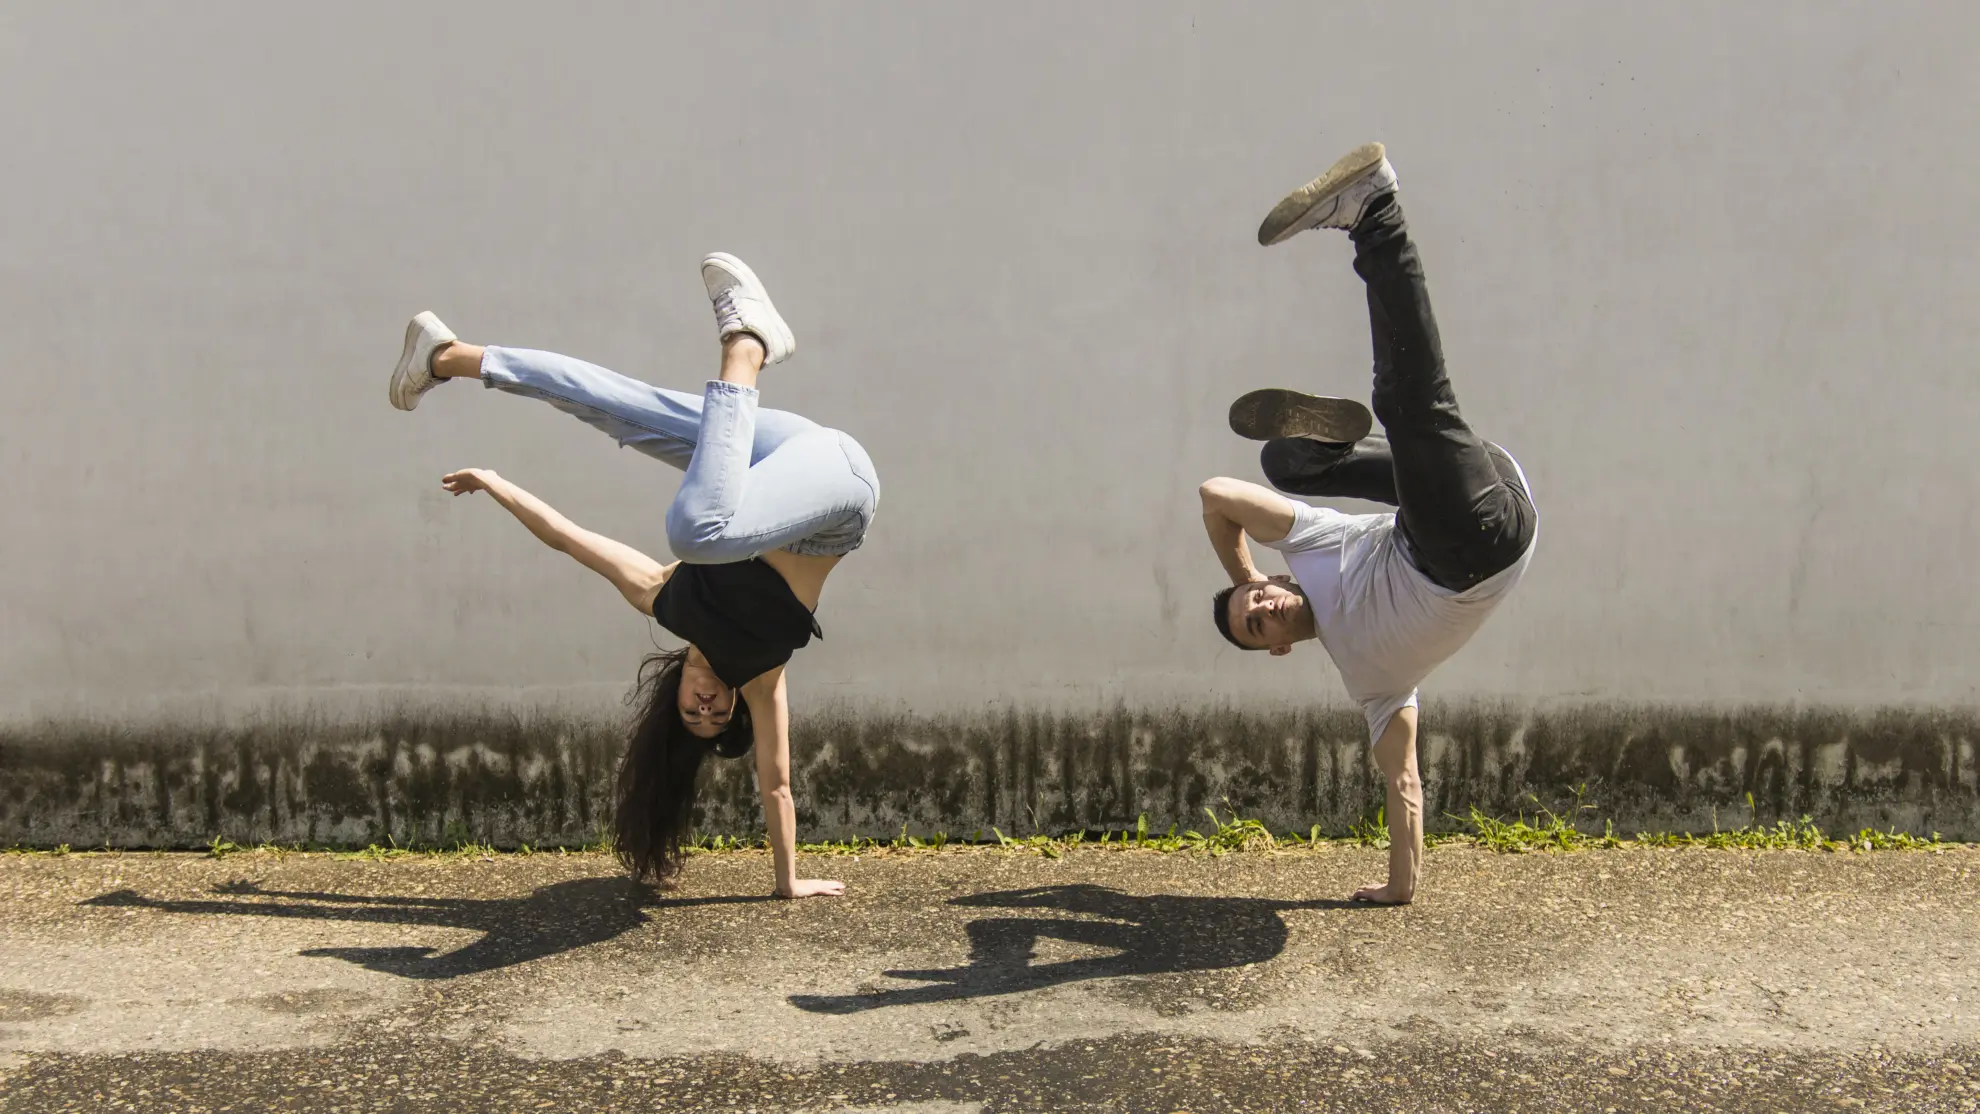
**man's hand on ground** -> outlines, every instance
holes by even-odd
[[[797,879],[789,892],[778,889],[776,895],[781,898],[792,899],[815,896],[842,896],[846,886],[842,881],[815,879]]]
[[[1353,901],[1385,905],[1402,905],[1412,903],[1413,893],[1390,884],[1380,886],[1369,886],[1356,890],[1352,896]]]

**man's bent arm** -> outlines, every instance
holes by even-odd
[[[1199,488],[1204,524],[1213,550],[1235,585],[1267,579],[1253,563],[1246,539],[1247,534],[1266,543],[1282,540],[1290,531],[1294,522],[1294,507],[1290,501],[1262,486],[1226,477],[1218,477],[1205,481]]]

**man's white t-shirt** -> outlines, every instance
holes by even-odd
[[[1373,743],[1400,709],[1417,705],[1419,683],[1467,642],[1522,577],[1532,558],[1533,544],[1511,566],[1461,593],[1439,586],[1412,565],[1397,534],[1395,513],[1352,515],[1295,501],[1295,518],[1290,533],[1279,542],[1263,543],[1283,553],[1289,568],[1312,607],[1319,639],[1337,666],[1348,693],[1362,706]]]

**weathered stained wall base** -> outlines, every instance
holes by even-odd
[[[375,842],[573,845],[594,841],[607,826],[620,737],[617,724],[563,719],[408,714],[365,724],[286,720],[229,728],[58,723],[0,731],[0,846],[204,847],[213,839],[347,845]],[[1343,832],[1382,800],[1359,713],[1342,709],[1262,711],[1197,708],[1073,715],[1000,711],[979,716],[924,717],[844,711],[802,717],[792,738],[800,825],[804,839],[1002,831],[1008,834],[1130,827],[1145,812],[1153,829],[1198,825],[1206,805],[1262,819],[1275,830]],[[1691,831],[1810,815],[1829,832],[1872,826],[1966,840],[1980,838],[1980,797],[1975,758],[1980,716],[1971,710],[1695,709],[1640,706],[1587,706],[1542,710],[1468,704],[1427,707],[1421,753],[1432,829],[1454,829],[1472,806],[1501,817],[1540,806],[1577,814],[1584,829]],[[702,831],[731,833],[761,831],[749,763],[711,761],[704,775]]]

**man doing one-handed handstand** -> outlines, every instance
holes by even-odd
[[[1448,378],[1422,266],[1398,203],[1396,177],[1380,143],[1360,147],[1276,206],[1259,230],[1260,244],[1273,245],[1307,229],[1346,229],[1355,248],[1354,267],[1366,284],[1374,354],[1373,412],[1387,435],[1371,434],[1371,413],[1357,402],[1274,388],[1251,392],[1233,404],[1229,422],[1238,435],[1266,442],[1260,458],[1266,477],[1280,490],[1307,496],[1366,499],[1397,506],[1395,512],[1354,516],[1288,499],[1262,486],[1219,476],[1200,486],[1205,527],[1233,586],[1216,594],[1212,612],[1221,635],[1240,648],[1285,655],[1296,642],[1318,638],[1334,661],[1348,692],[1363,708],[1377,765],[1385,776],[1391,849],[1388,882],[1356,891],[1354,899],[1395,905],[1412,901],[1421,871],[1423,806],[1416,751],[1418,684],[1464,644],[1523,576],[1531,558],[1537,519],[1524,474],[1507,452],[1477,436],[1461,416]],[[1246,536],[1283,553],[1292,576],[1266,577],[1252,562]]]

